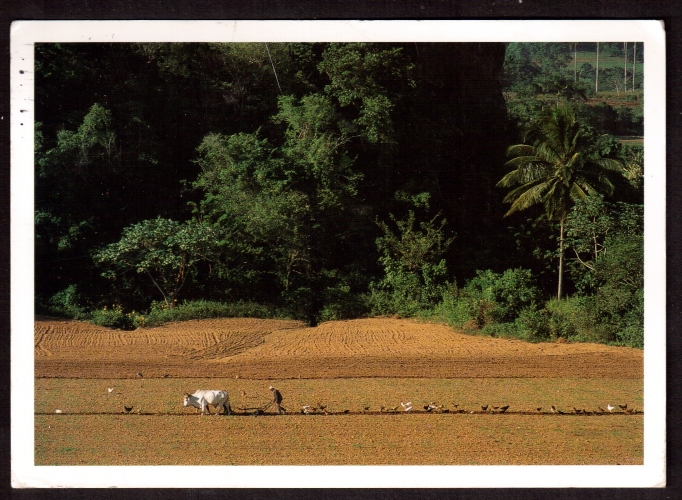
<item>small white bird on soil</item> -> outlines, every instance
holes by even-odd
[[[56,409],[55,412],[56,413],[60,414],[61,412],[62,414],[62,410],[58,409]]]
[[[607,410],[610,412],[612,412],[613,409],[615,409],[615,407],[609,404],[607,404]]]
[[[410,402],[404,403],[406,402],[402,402],[400,403],[404,410],[405,411],[411,411],[412,409],[412,403]]]
[[[114,388],[108,388],[107,391],[108,389],[108,393],[110,393],[114,391]]]

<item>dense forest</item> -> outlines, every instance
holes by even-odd
[[[473,332],[532,340],[563,339],[643,346],[643,48],[641,44],[535,43],[277,43],[108,44],[36,44],[35,201],[36,312],[77,318],[116,328],[133,328],[174,320],[224,315],[281,316],[316,322],[372,315],[395,315],[443,321]]]

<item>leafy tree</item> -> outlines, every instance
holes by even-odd
[[[415,228],[415,213],[411,209],[405,219],[398,220],[391,213],[390,217],[397,227],[397,235],[384,221],[376,221],[384,234],[375,241],[381,254],[379,261],[384,270],[384,276],[374,287],[375,308],[383,312],[396,312],[410,316],[425,307],[432,306],[441,298],[446,287],[445,279],[447,272],[446,261],[441,257],[455,238],[445,238],[443,229],[447,221],[443,219],[437,224],[440,214],[427,221],[419,223],[419,229]]]
[[[401,97],[400,93],[407,86],[415,86],[414,81],[411,76],[414,66],[403,56],[401,47],[384,47],[380,44],[355,43],[343,44],[332,43],[325,49],[322,60],[318,65],[319,70],[329,78],[330,82],[325,88],[326,94],[336,99],[341,108],[353,107],[356,111],[354,115],[350,115],[353,124],[366,140],[372,143],[391,143],[393,130],[392,111],[395,104]]]
[[[118,275],[132,271],[141,274],[145,274],[161,294],[167,307],[175,307],[179,293],[200,261],[211,261],[216,258],[218,250],[216,243],[219,239],[219,231],[213,227],[192,221],[183,223],[158,217],[135,224],[124,229],[121,239],[96,252],[94,258],[96,262],[111,268],[101,275],[116,282]]]
[[[511,203],[511,207],[505,216],[538,204],[543,204],[548,218],[559,222],[559,243],[558,247],[559,261],[557,298],[561,299],[563,286],[564,254],[564,223],[572,203],[590,194],[602,192],[608,194],[613,193],[613,185],[607,176],[607,171],[620,171],[622,167],[620,161],[599,156],[591,150],[592,145],[581,140],[582,131],[572,106],[560,106],[543,113],[527,138],[534,138],[533,144],[519,144],[508,147],[508,155],[514,157],[505,164],[513,169],[498,182],[498,187],[513,188],[504,199],[504,203]]]
[[[597,291],[600,281],[603,281],[603,274],[597,270],[601,262],[609,252],[608,244],[620,241],[621,239],[631,237],[635,239],[643,234],[643,206],[623,203],[611,204],[604,201],[603,196],[599,194],[593,194],[582,200],[578,200],[573,208],[566,217],[566,237],[565,241],[566,249],[570,249],[575,256],[572,260],[571,273],[578,288],[584,293]]]

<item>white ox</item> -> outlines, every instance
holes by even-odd
[[[206,411],[210,416],[210,411],[209,406],[213,406],[217,409],[215,415],[218,415],[221,406],[224,410],[224,414],[230,415],[230,409],[229,398],[227,392],[222,390],[198,390],[192,394],[184,393],[183,405],[186,407],[191,406],[201,410],[202,416]]]

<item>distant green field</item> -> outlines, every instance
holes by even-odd
[[[606,56],[600,53],[599,60],[599,65],[600,69],[616,67],[622,68],[624,65],[623,57],[617,56]],[[596,51],[594,52],[578,52],[576,58],[579,66],[584,63],[588,63],[595,67],[596,65]],[[638,72],[643,71],[644,63],[638,61],[636,65],[636,71]],[[628,71],[630,71],[632,63],[632,59],[628,58]],[[568,66],[572,68],[573,62],[573,57]]]

